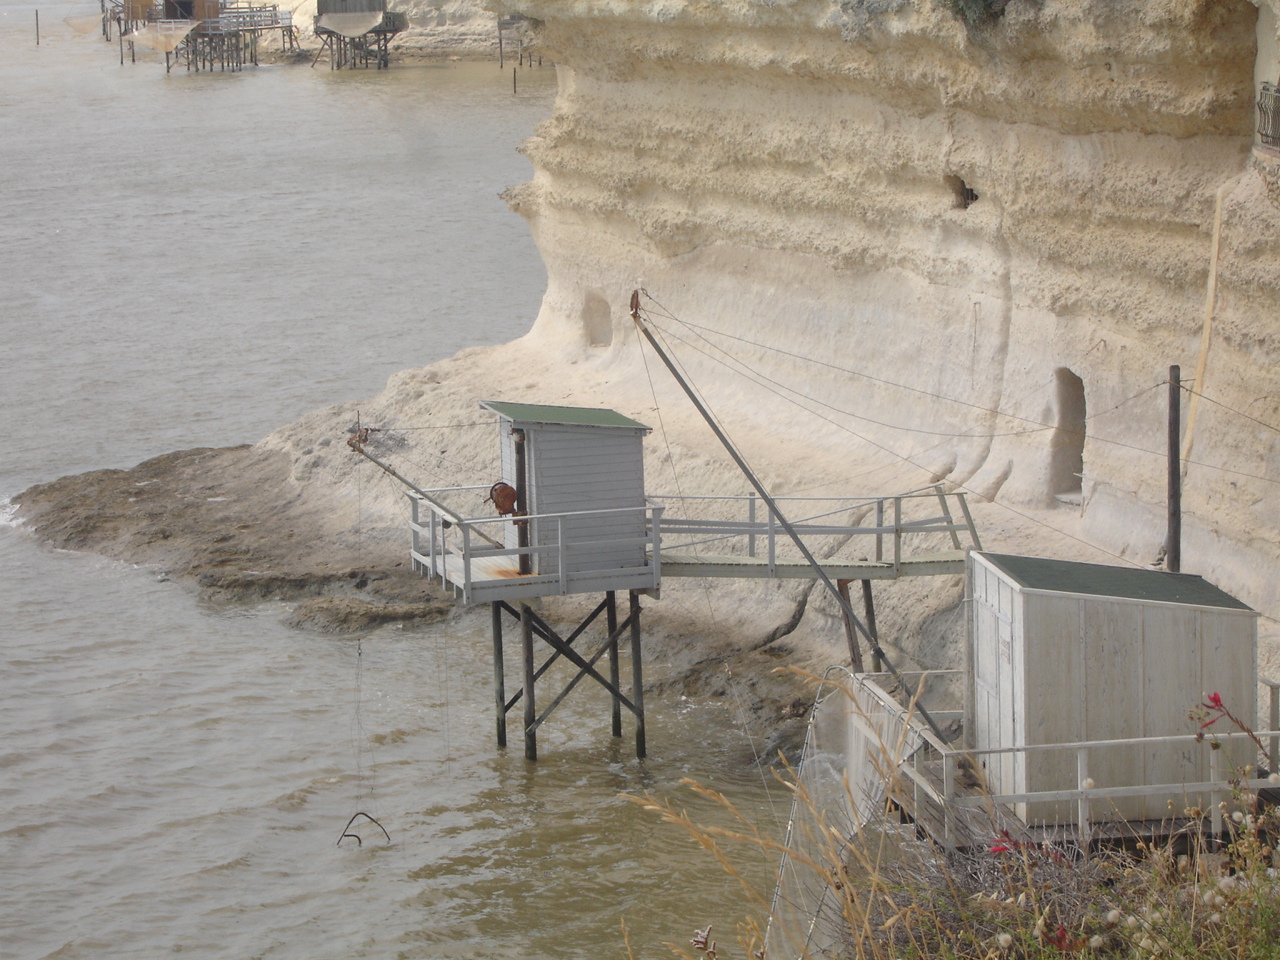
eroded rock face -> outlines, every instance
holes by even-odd
[[[1276,160],[1253,145],[1258,9],[1246,0],[1123,2],[1116,0],[1012,0],[987,27],[969,28],[941,4],[900,0],[741,0],[732,3],[523,0],[514,7],[536,21],[536,46],[561,72],[555,114],[525,146],[537,173],[508,199],[530,221],[551,277],[534,337],[580,347],[584,364],[607,373],[612,384],[647,392],[625,306],[630,288],[642,285],[658,301],[645,306],[690,323],[756,373],[824,405],[825,424],[691,352],[691,369],[770,466],[817,457],[883,491],[941,476],[1061,527],[1083,511],[1082,534],[1112,552],[1144,563],[1156,557],[1164,536],[1166,379],[1172,363],[1190,380],[1206,343],[1208,362],[1199,390],[1219,403],[1198,403],[1185,488],[1184,565],[1273,610],[1280,537],[1276,433],[1225,408],[1279,424],[1280,221]],[[1209,283],[1217,284],[1211,331],[1203,337]],[[1220,219],[1220,253],[1211,272],[1215,223]]]

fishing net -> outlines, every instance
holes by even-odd
[[[868,842],[879,831],[897,829],[885,816],[887,794],[897,768],[921,746],[921,738],[905,721],[907,715],[870,695],[854,676],[842,671],[837,681],[825,681],[810,718],[787,839],[788,854],[783,858],[766,938],[765,955],[771,960],[843,956],[849,941],[850,918],[846,916],[846,898],[840,893],[851,872],[850,844]]]
[[[176,49],[191,32],[202,22],[192,19],[191,21],[163,21],[150,23],[140,26],[132,32],[124,35],[124,40],[166,54]]]
[[[373,12],[345,13],[327,13],[320,16],[317,22],[317,28],[335,33],[347,38],[357,38],[366,34],[378,26],[383,21],[383,12]]]
[[[103,16],[100,12],[96,14],[67,17],[63,20],[74,32],[82,34],[88,34],[103,31]]]

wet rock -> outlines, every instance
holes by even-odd
[[[388,623],[399,622],[433,623],[448,618],[454,611],[454,605],[448,601],[436,600],[413,604],[392,604],[376,603],[357,597],[319,597],[297,603],[286,621],[290,626],[313,629],[328,633],[355,633],[367,631]]]

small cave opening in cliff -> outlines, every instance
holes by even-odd
[[[1086,434],[1086,404],[1083,380],[1066,367],[1055,370],[1055,389],[1056,421],[1050,444],[1050,467],[1049,472],[1050,494],[1061,502],[1080,505],[1082,493],[1083,453]]]
[[[953,194],[955,199],[953,206],[960,209],[967,209],[979,199],[979,195],[959,176],[949,175],[944,178],[946,184]]]
[[[584,335],[589,345],[596,347],[606,347],[611,344],[613,333],[611,308],[607,300],[595,292],[587,294],[584,298],[581,314]]]

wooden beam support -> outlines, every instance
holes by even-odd
[[[850,654],[851,666],[855,673],[865,672],[861,652],[857,642],[856,628],[844,612],[844,608],[851,608],[851,600],[849,592],[849,579],[838,579],[837,585],[840,595],[844,602],[842,609],[842,620],[844,624],[847,642]]]
[[[865,616],[869,633],[874,640],[872,648],[872,664],[874,672],[880,672],[883,668],[879,642],[875,611],[872,593],[872,584],[870,579],[863,579],[862,584]]]
[[[609,665],[609,679],[615,689],[620,689],[620,672],[617,636],[618,630],[616,596],[615,591],[610,591],[606,594]],[[611,701],[611,732],[613,737],[620,738],[622,734],[621,708],[616,696]]]
[[[527,604],[521,604],[521,629],[524,675],[524,735],[526,759],[533,761],[537,760],[536,725],[534,656],[533,612]]]
[[[635,704],[633,708],[636,718],[636,755],[638,759],[644,759],[646,755],[646,735],[643,702],[643,684],[639,594],[632,589],[629,593],[630,605],[630,620],[632,656],[632,697]]]
[[[494,655],[494,690],[496,713],[496,738],[499,749],[507,746],[506,730],[506,714],[503,641],[502,610],[500,604],[491,602],[491,614]]]

